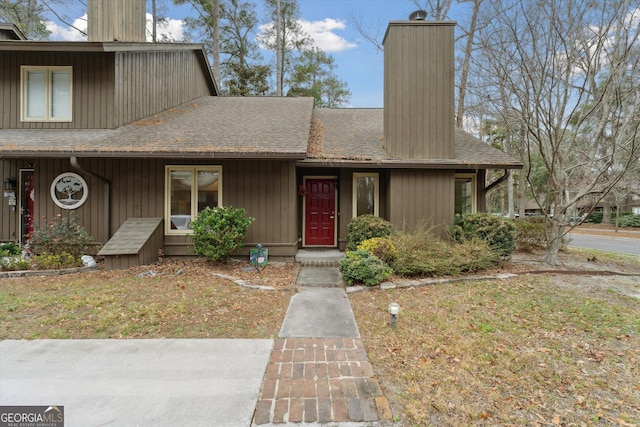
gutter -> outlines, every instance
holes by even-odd
[[[510,174],[510,170],[508,169],[504,169],[504,175],[499,178],[487,186],[485,188],[485,194],[489,193],[491,191],[506,180],[507,180]]]
[[[73,156],[74,157],[70,157],[70,162],[72,167],[80,172],[84,173],[96,178],[104,183],[104,235],[103,237],[105,245],[111,237],[110,229],[110,186],[111,182],[106,178],[89,171],[83,168],[79,163],[77,157]]]

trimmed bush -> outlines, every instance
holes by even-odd
[[[589,215],[587,219],[592,222],[598,224],[602,223],[603,218],[604,214],[603,211],[594,211]],[[620,215],[620,223],[625,217],[635,215],[631,212],[627,211],[623,211],[619,213],[619,215],[617,211],[611,211],[611,220],[612,224],[614,224],[617,216]]]
[[[93,239],[85,229],[78,224],[77,218],[70,216],[64,218],[59,214],[45,226],[40,228],[35,228],[29,239],[28,245],[32,254],[37,255],[50,255],[67,254],[72,257],[78,262],[80,262],[80,258],[86,251]]]
[[[357,250],[355,251],[349,251],[345,253],[345,257],[341,260],[339,268],[342,274],[343,280],[349,285],[362,284],[368,286],[374,286],[382,282],[392,274],[392,269],[379,258],[363,250]]]
[[[381,259],[384,263],[390,264],[395,258],[397,254],[397,251],[391,239],[387,237],[382,238],[380,237],[375,237],[364,241],[358,245],[357,250],[364,250]]]
[[[541,216],[536,217],[518,218],[513,221],[516,227],[516,245],[518,250],[527,251],[531,251],[535,249],[543,249],[546,247],[545,226],[545,218]]]
[[[346,250],[351,251],[357,250],[358,245],[364,241],[376,237],[389,237],[392,232],[392,224],[389,222],[379,217],[372,215],[362,215],[352,219],[349,223],[347,228],[346,243]]]
[[[633,215],[621,216],[618,223],[619,227],[640,227],[640,215],[638,214],[631,214]]]
[[[466,240],[480,239],[486,242],[493,251],[503,258],[509,258],[515,248],[515,244],[516,228],[511,220],[484,213],[474,213],[462,216],[456,215],[455,223],[452,234],[455,240],[462,243]]]
[[[249,226],[256,219],[245,216],[245,210],[241,208],[234,208],[230,206],[213,208],[207,207],[200,212],[195,220],[190,223],[190,228],[194,231],[191,236],[194,241],[194,249],[195,253],[212,261],[226,263],[229,256],[233,251],[242,246]]]

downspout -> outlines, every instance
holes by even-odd
[[[70,162],[72,167],[82,173],[84,173],[96,178],[104,183],[104,244],[109,240],[111,235],[110,230],[110,181],[106,178],[89,171],[83,168],[79,163],[77,157],[70,157]]]
[[[507,180],[510,174],[510,170],[508,169],[504,169],[504,175],[499,178],[487,186],[485,188],[485,195],[491,191],[506,180]]]

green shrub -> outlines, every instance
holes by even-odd
[[[519,218],[515,219],[514,223],[516,227],[516,245],[518,250],[527,251],[531,251],[535,249],[543,249],[546,247],[545,224],[545,217],[541,216],[537,216],[535,217]]]
[[[19,256],[13,255],[0,255],[0,270],[7,271],[12,271],[29,270],[30,266],[29,262],[20,258]]]
[[[209,260],[213,261],[226,263],[229,256],[233,251],[242,246],[249,226],[256,219],[245,216],[245,210],[241,208],[235,208],[227,205],[226,207],[206,208],[201,211],[195,220],[190,223],[190,227],[193,231],[192,237],[194,241],[194,249],[195,253]]]
[[[389,237],[373,237],[375,238],[367,239],[358,245],[357,250],[364,250],[381,259],[384,263],[390,264],[395,258],[397,254],[397,251],[393,242]]]
[[[346,250],[351,251],[357,250],[357,246],[366,240],[376,237],[387,237],[391,235],[392,231],[392,224],[389,222],[379,217],[372,215],[361,215],[351,220],[348,225],[346,239]]]
[[[640,214],[631,214],[633,215],[622,216],[619,220],[618,225],[621,227],[640,227]]]
[[[339,268],[342,274],[343,279],[348,285],[361,284],[368,286],[374,286],[380,283],[392,274],[392,269],[379,258],[363,250],[358,250],[354,251],[347,251],[344,258],[340,262]]]
[[[589,215],[587,219],[592,222],[598,224],[602,223],[603,218],[604,214],[603,211],[594,211]],[[611,223],[615,223],[618,214],[621,222],[624,217],[635,215],[631,212],[625,211],[620,212],[612,211],[611,214]]]
[[[397,233],[392,238],[397,251],[397,256],[391,265],[395,273],[404,276],[436,276],[457,275],[462,273],[479,271],[495,267],[500,264],[500,258],[496,252],[490,250],[487,243],[479,239],[466,240],[461,243],[443,241],[433,236],[423,225],[419,225],[412,233]]]
[[[68,254],[78,260],[85,252],[88,246],[93,240],[87,231],[77,223],[77,219],[73,216],[63,217],[59,214],[45,226],[40,228],[35,228],[31,235],[28,243],[31,251],[34,255],[45,255]]]
[[[51,270],[63,268],[79,267],[82,266],[81,260],[77,257],[71,254],[65,252],[57,254],[47,254],[35,255],[31,257],[30,261],[32,269]]]
[[[0,256],[19,255],[20,253],[20,246],[16,243],[3,243],[5,244],[0,244]]]
[[[484,213],[475,213],[462,216],[456,215],[455,223],[452,234],[455,240],[462,243],[466,240],[480,239],[486,242],[493,251],[503,258],[509,258],[515,248],[515,244],[516,228],[511,220]]]

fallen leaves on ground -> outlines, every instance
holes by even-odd
[[[270,264],[260,272],[244,270],[248,264],[236,263],[217,265],[195,260],[173,261],[115,271],[97,271],[45,277],[6,278],[0,280],[0,339],[71,338],[274,338],[282,323],[295,282],[298,268],[296,264]],[[230,280],[217,277],[214,272],[240,278],[250,284],[270,286],[276,289],[271,291],[241,287]]]

